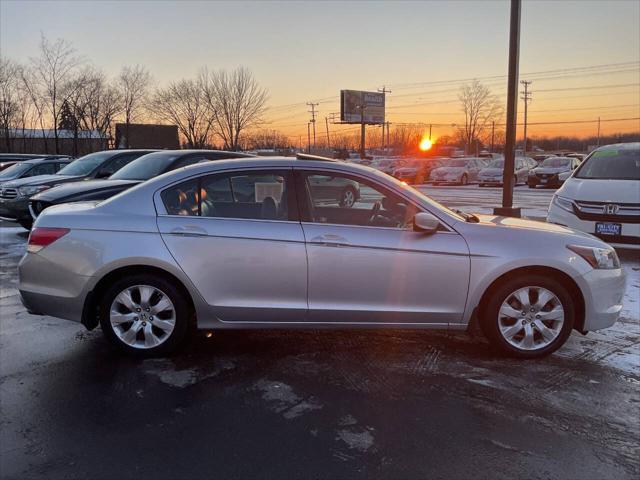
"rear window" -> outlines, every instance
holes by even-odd
[[[97,152],[79,158],[60,170],[57,174],[61,175],[82,176],[89,174],[103,163],[115,154],[112,152]]]
[[[640,180],[640,150],[610,150],[596,151],[587,159],[582,163],[574,176],[575,178],[590,179],[632,180]]]
[[[111,179],[134,180],[148,180],[164,172],[180,154],[159,152],[157,153],[151,153],[140,157],[130,163],[119,170],[110,177]]]
[[[556,168],[561,167],[569,167],[571,160],[572,159],[566,158],[554,157],[556,158],[549,158],[544,160],[541,166],[548,167]]]

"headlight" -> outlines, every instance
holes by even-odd
[[[620,268],[620,261],[614,249],[610,248],[603,248],[574,245],[568,245],[567,248],[574,252],[585,260],[595,269],[616,269]]]
[[[47,186],[41,185],[43,186],[31,186],[19,187],[18,189],[19,195],[25,197],[29,197],[50,188],[51,187]]]
[[[553,196],[552,201],[553,204],[566,211],[573,213],[573,203],[570,199],[560,196],[556,194],[556,195]]]

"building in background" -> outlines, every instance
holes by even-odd
[[[98,131],[78,130],[58,130],[58,149],[56,153],[55,140],[55,134],[53,129],[9,129],[8,132],[2,132],[2,141],[0,141],[0,153],[56,154],[75,156],[80,156],[108,148],[108,140],[107,136]]]
[[[143,124],[131,124],[117,123],[115,133],[115,148],[130,148],[179,149],[180,147],[177,125]]]

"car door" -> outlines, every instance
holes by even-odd
[[[227,322],[303,322],[307,312],[307,260],[303,233],[298,217],[291,169],[257,170],[253,169],[205,175],[173,185],[155,196],[156,205],[160,206],[157,219],[160,232],[170,252],[209,306],[210,317]]]
[[[460,322],[464,311],[469,279],[470,260],[466,241],[452,229],[443,225],[442,230],[432,235],[416,232],[410,227],[412,216],[421,209],[400,194],[368,178],[333,171],[310,169],[296,172],[297,184],[303,229],[307,247],[309,322],[358,324],[375,323],[402,324],[421,323],[442,326],[452,322]],[[357,201],[349,207],[340,204],[339,200],[328,201],[323,197],[315,197],[311,187],[314,176],[340,178],[357,184],[360,193]]]

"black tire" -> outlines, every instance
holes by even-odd
[[[513,185],[515,188],[518,184],[518,179],[517,175],[514,175],[514,181]]]
[[[532,188],[531,189],[535,188],[535,185],[534,185],[530,183],[528,183],[528,188]]]
[[[146,274],[135,274],[120,279],[113,283],[102,296],[99,305],[99,315],[101,328],[104,335],[115,347],[124,352],[135,356],[148,357],[165,355],[175,350],[184,343],[190,330],[190,320],[192,316],[192,310],[183,292],[171,281],[161,276]],[[148,348],[138,348],[127,345],[117,336],[110,322],[110,310],[113,300],[124,290],[135,285],[147,285],[161,290],[171,301],[175,309],[176,317],[174,329],[160,345]]]
[[[354,205],[357,200],[357,193],[354,188],[350,187],[346,187],[341,193],[339,203],[340,207],[345,208],[350,208]],[[351,195],[352,200],[349,200],[349,194]]]
[[[31,230],[33,225],[33,221],[26,220],[22,220],[17,222],[23,228],[29,231]]]
[[[565,343],[572,331],[575,320],[575,308],[572,297],[567,288],[560,282],[550,277],[537,274],[526,274],[517,277],[513,277],[502,282],[494,288],[480,315],[480,326],[485,336],[493,347],[505,354],[516,358],[529,359],[544,357],[554,352]],[[553,293],[559,300],[564,310],[564,322],[557,337],[545,347],[534,350],[525,350],[517,348],[509,343],[500,332],[498,323],[499,311],[504,301],[516,290],[528,286],[542,287]]]
[[[480,182],[479,187],[484,187],[487,185],[483,183],[481,183]]]
[[[468,183],[468,176],[465,174],[463,174],[461,178],[460,185],[462,186],[466,186]]]

